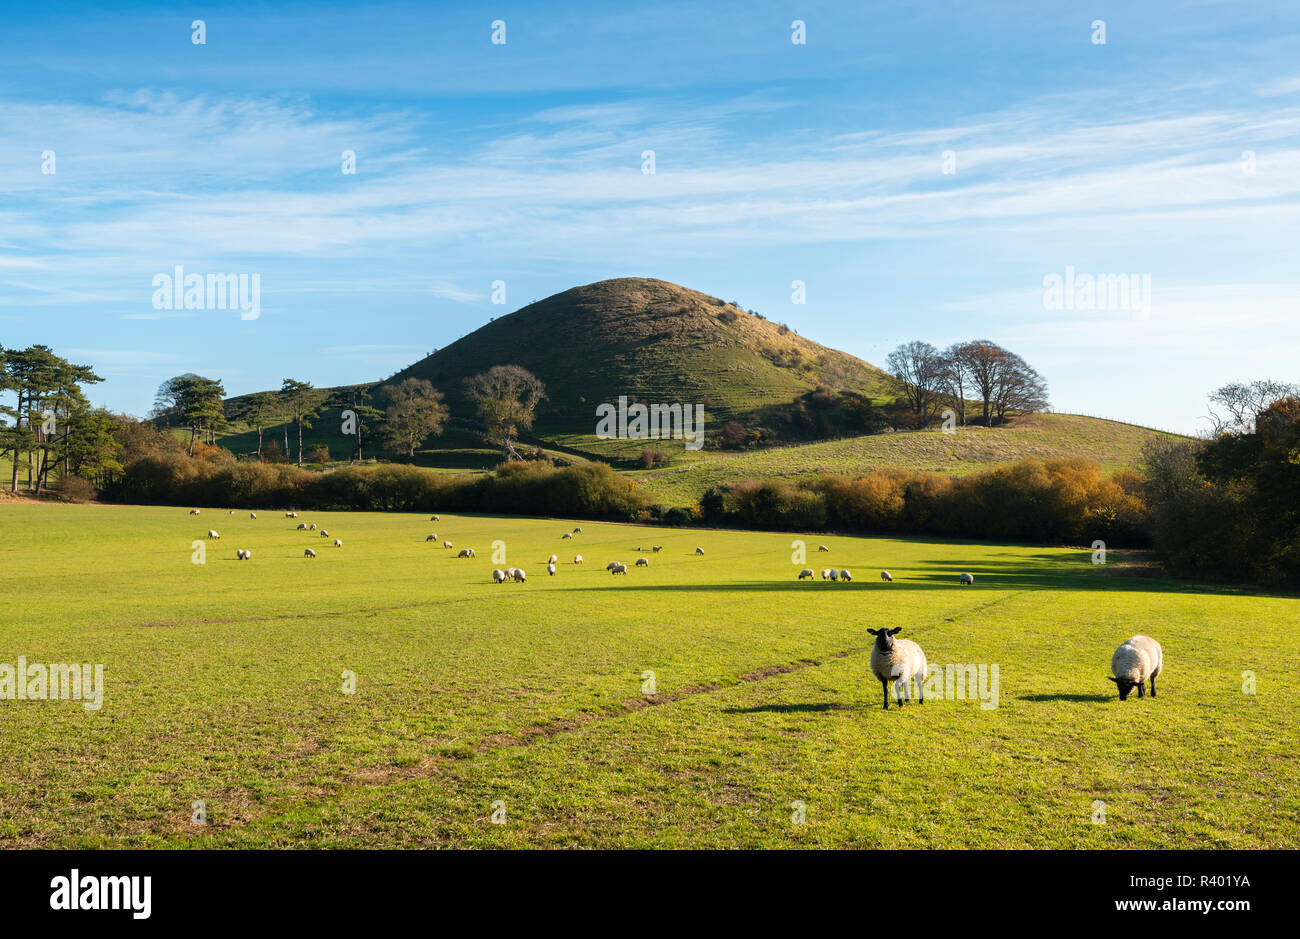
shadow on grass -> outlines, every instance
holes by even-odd
[[[1019,696],[1018,700],[1037,702],[1066,701],[1071,702],[1102,702],[1110,700],[1117,696],[1101,694],[1079,694],[1058,693],[1054,694],[1032,694]]]
[[[737,714],[764,713],[764,712],[775,713],[825,712],[835,710],[853,710],[851,706],[834,702],[815,703],[777,704],[762,705],[746,708],[724,708],[722,713]]]

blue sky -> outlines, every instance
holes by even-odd
[[[621,4],[200,5],[189,11],[127,4],[8,10],[0,41],[0,345],[46,344],[101,371],[95,402],[143,415],[164,378],[190,370],[222,379],[231,394],[277,386],[287,376],[325,385],[381,378],[488,320],[573,285],[624,275],[656,276],[737,301],[818,340],[880,364],[898,342],[990,338],[1018,351],[1048,377],[1054,407],[1186,431],[1200,429],[1206,392],[1229,379],[1300,379],[1300,13],[1294,3],[716,2]],[[152,278],[179,265],[190,271],[261,275],[261,316],[249,321],[227,310],[156,311]],[[1150,275],[1150,312],[1044,308],[1044,277],[1076,273]],[[341,173],[341,151],[357,153],[356,174]],[[206,45],[191,43],[193,19],[206,22]],[[491,43],[492,21],[506,21],[506,44]],[[793,20],[806,22],[806,45],[791,43]],[[495,280],[506,282],[506,306],[490,302]],[[806,304],[791,303],[794,280],[806,283]],[[656,173],[641,172],[645,149],[655,151]],[[1106,44],[1095,44],[1093,20],[1105,21]],[[53,150],[56,172],[42,173],[43,152]],[[943,173],[943,152],[955,153],[956,172]]]

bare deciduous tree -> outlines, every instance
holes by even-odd
[[[942,401],[940,396],[943,385],[943,358],[935,347],[923,341],[913,341],[901,345],[887,356],[888,371],[904,385],[904,398],[915,417],[918,426],[924,427],[936,413]]]
[[[1258,380],[1248,383],[1232,382],[1222,386],[1208,396],[1212,407],[1210,417],[1213,425],[1211,436],[1217,436],[1225,433],[1248,434],[1254,432],[1257,415],[1271,404],[1282,398],[1300,396],[1300,386],[1273,380]],[[1221,414],[1212,408],[1216,405],[1227,413]]]
[[[465,380],[467,397],[476,405],[478,413],[485,425],[489,439],[502,447],[505,459],[519,458],[512,445],[519,429],[531,428],[536,407],[545,396],[545,385],[534,375],[519,365],[499,365]]]

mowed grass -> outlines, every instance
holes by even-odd
[[[1295,847],[1300,840],[1300,777],[1295,744],[1300,717],[1300,605],[1292,598],[1125,577],[1092,565],[1086,550],[809,535],[807,563],[792,563],[791,535],[660,529],[586,522],[572,541],[559,538],[577,523],[560,520],[352,513],[249,513],[207,509],[12,504],[0,504],[0,662],[104,663],[106,696],[99,712],[72,701],[0,701],[0,847],[115,847]],[[879,685],[868,673],[869,626],[902,626],[936,664],[998,664],[998,708],[947,698],[882,712]],[[1118,701],[1106,676],[1113,647],[1139,631],[1162,641],[1168,662],[1157,699]],[[491,584],[493,540],[529,575],[527,584]],[[796,581],[798,569],[836,566],[854,571],[853,584]],[[631,562],[652,543],[651,566],[616,578],[602,569],[610,559]],[[423,540],[430,531],[479,553],[470,561]],[[331,537],[293,530],[299,520],[321,524]],[[194,539],[206,542],[206,563],[191,563]],[[1256,694],[1242,693],[1243,670],[1256,673]],[[544,572],[549,553],[562,558],[557,576]],[[194,802],[203,801],[207,824],[193,824]],[[656,694],[643,694],[644,672],[654,671]],[[343,672],[355,673],[355,694],[343,694]],[[977,576],[973,588],[956,584],[961,570]]]

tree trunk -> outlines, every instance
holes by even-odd
[[[257,429],[258,431],[258,439],[257,456],[259,461],[261,460],[263,441],[263,427],[259,424]]]
[[[194,446],[196,430],[195,426],[191,424],[191,436],[188,449],[188,456],[193,457],[194,453]]]
[[[303,456],[303,434],[302,419],[300,415],[297,422],[298,430],[298,439],[297,462],[297,466],[301,468]]]

